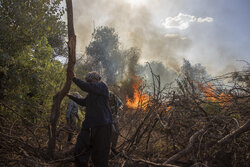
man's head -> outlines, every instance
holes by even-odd
[[[87,73],[85,77],[85,80],[88,82],[99,82],[101,80],[101,76],[95,71],[93,71],[88,73]]]

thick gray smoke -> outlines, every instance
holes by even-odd
[[[141,50],[141,56],[139,62],[153,61],[158,61],[162,63],[165,67],[174,69],[176,71],[180,71],[180,65],[182,61],[183,54],[189,47],[191,43],[189,39],[185,37],[180,36],[176,34],[169,35],[165,35],[163,31],[158,27],[154,26],[150,11],[145,6],[137,7],[136,10],[124,0],[116,1],[118,0],[100,0],[96,1],[90,0],[74,0],[74,8],[75,26],[76,32],[78,39],[78,46],[81,51],[85,53],[85,47],[89,44],[91,37],[91,33],[93,33],[94,27],[101,26],[105,26],[114,27],[120,38],[119,39],[121,43],[123,48],[136,47]]]

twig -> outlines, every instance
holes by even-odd
[[[131,159],[131,160],[136,162],[140,162],[151,165],[155,166],[164,167],[180,167],[175,165],[165,163],[163,164],[152,162],[147,160],[139,159]]]

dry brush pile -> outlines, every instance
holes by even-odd
[[[250,139],[250,103],[249,70],[224,75],[213,79],[209,81],[197,82],[192,80],[186,76],[177,80],[176,86],[168,85],[161,89],[160,77],[156,75],[152,72],[153,80],[153,90],[151,95],[146,95],[145,91],[145,86],[141,85],[139,91],[139,101],[135,101],[137,107],[132,109],[128,108],[122,113],[121,120],[121,133],[119,143],[119,151],[121,152],[110,161],[113,166],[211,166],[218,166],[222,167],[235,166],[247,167],[250,163],[249,143]],[[227,85],[221,83],[227,79]]]
[[[147,87],[140,82],[140,85],[133,87],[137,89],[137,106],[133,108],[126,107],[120,116],[120,124],[121,132],[117,148],[120,154],[111,156],[110,161],[110,166],[136,167],[145,166],[216,166],[224,167],[233,166],[247,167],[249,163],[250,119],[250,97],[249,70],[236,73],[231,73],[214,79],[209,81],[196,82],[187,77],[183,77],[177,80],[176,84],[172,84],[161,86],[160,77],[156,75],[152,72],[153,82],[151,89],[151,95],[145,91]],[[65,139],[67,133],[63,126],[63,120],[58,126],[58,135],[56,149],[56,156],[54,160],[49,160],[47,147],[48,139],[49,111],[44,111],[48,114],[33,121],[31,119],[20,114],[18,106],[7,104],[1,101],[0,126],[0,166],[72,166],[74,158],[69,150],[64,150]],[[223,79],[231,82],[226,85],[221,83]],[[42,108],[38,108],[35,110],[42,110]]]

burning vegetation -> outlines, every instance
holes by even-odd
[[[216,93],[216,91],[214,87],[213,87],[211,83],[208,83],[207,86],[204,86],[200,83],[198,83],[199,87],[203,92],[205,95],[206,100],[208,100],[208,101],[220,104],[221,106],[230,105],[230,101],[232,100],[232,96],[229,94],[220,93]]]
[[[115,166],[118,164],[137,166],[141,165],[150,166],[223,166],[247,166],[249,161],[248,154],[250,122],[249,115],[249,87],[245,87],[249,83],[236,80],[231,80],[244,87],[234,87],[236,85],[226,86],[221,86],[221,81],[226,78],[234,74],[230,73],[222,77],[214,79],[213,82],[203,82],[191,80],[189,76],[184,75],[177,80],[177,88],[174,84],[170,84],[160,87],[160,77],[152,72],[154,79],[153,87],[154,93],[150,96],[143,92],[139,85],[143,85],[141,80],[133,84],[134,96],[134,101],[126,96],[128,111],[135,110],[137,112],[123,112],[121,124],[122,130],[119,149],[123,152],[119,155],[126,159],[123,161],[118,157],[114,157],[111,163]]]
[[[150,99],[149,95],[143,93],[142,90],[141,88],[140,90],[140,86],[142,86],[142,81],[137,75],[136,79],[137,78],[135,82],[132,86],[133,90],[133,94],[132,98],[129,98],[127,94],[126,99],[126,104],[128,108],[136,109],[140,106],[145,109],[149,103],[149,99]]]
[[[208,167],[216,166],[223,167],[249,167],[250,95],[250,70],[249,65],[241,71],[227,74],[219,77],[211,77],[200,64],[194,66],[186,59],[180,68],[175,62],[173,69],[178,69],[178,73],[159,62],[150,62],[148,66],[137,63],[141,54],[140,49],[133,47],[126,49],[120,47],[119,38],[113,27],[99,27],[92,33],[92,40],[86,49],[84,58],[80,58],[76,65],[76,76],[83,76],[89,71],[95,70],[101,74],[108,85],[116,85],[114,92],[120,97],[127,106],[119,115],[120,131],[116,155],[111,155],[109,162],[110,167],[120,166],[125,167],[153,167],[157,166],[168,167],[197,166]],[[65,112],[67,101],[62,100],[62,93],[53,97],[53,93],[64,84],[65,65],[53,59],[53,50],[49,42],[43,36],[28,44],[24,50],[14,47],[23,45],[21,36],[17,38],[20,43],[16,46],[16,41],[6,35],[6,41],[13,40],[9,46],[1,50],[3,66],[0,76],[4,79],[0,79],[0,166],[71,166],[74,160],[73,145],[67,146],[66,141],[67,132],[66,121],[60,114]],[[61,97],[57,104],[56,112],[49,113],[53,98],[55,101],[57,97]],[[55,153],[54,157],[48,157],[48,142]],[[14,10],[5,9],[7,11],[14,11],[23,9],[14,5],[10,5]],[[42,30],[41,34],[49,34],[48,39],[54,38],[55,35]],[[35,6],[46,5],[38,1],[30,1],[30,3],[39,3]],[[43,8],[54,10],[48,4]],[[20,32],[30,32],[20,27]],[[42,12],[40,13],[55,13],[55,11]],[[73,85],[70,90],[78,90]],[[171,50],[171,54],[173,49],[165,48],[164,50]],[[13,54],[17,57],[8,57]],[[71,84],[68,82],[68,90]],[[36,38],[35,34],[31,39]],[[49,53],[50,57],[45,58]],[[63,27],[63,23],[58,29]]]

